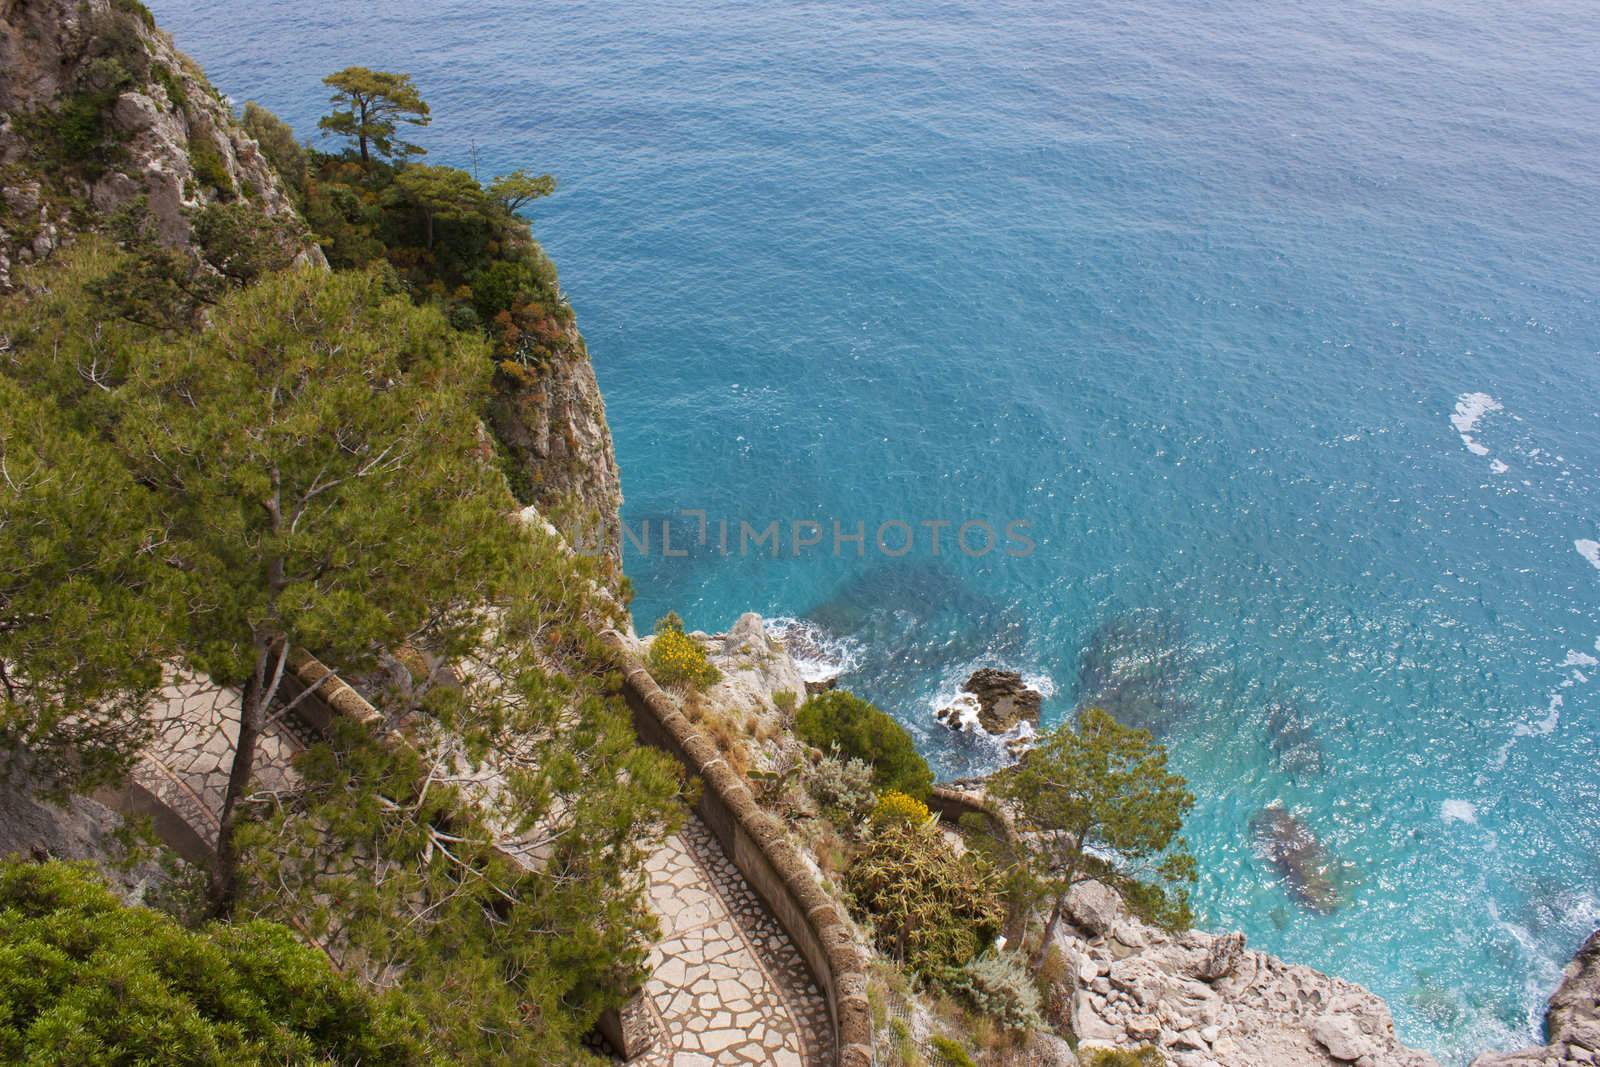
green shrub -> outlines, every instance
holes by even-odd
[[[27,863],[0,861],[0,1062],[109,1064],[172,1063],[255,1065],[302,1063],[422,1064],[429,1061],[414,1019],[401,1015],[389,999],[375,997],[333,972],[324,956],[296,941],[286,928],[263,920],[189,931],[153,909],[122,906],[87,865]]]
[[[944,982],[1000,933],[1005,917],[998,881],[984,860],[971,854],[958,855],[933,824],[913,825],[889,824],[872,835],[864,851],[844,870],[844,884],[863,916],[873,924],[877,948],[924,977]]]
[[[872,768],[862,760],[844,759],[829,755],[819,760],[806,776],[806,789],[827,814],[839,822],[853,823],[864,815],[873,803],[875,793]]]
[[[951,978],[948,984],[952,990],[965,996],[979,1012],[991,1018],[1008,1030],[1026,1031],[1041,1026],[1040,995],[1023,961],[1009,953],[988,951],[971,961]]]
[[[156,21],[153,14],[147,6],[138,0],[112,0],[112,8],[117,11],[134,16],[147,28],[152,30],[156,28]]]
[[[151,77],[154,82],[162,87],[173,106],[181,110],[185,109],[187,105],[187,94],[180,79],[174,75],[169,68],[162,64],[154,64],[151,69]]]
[[[231,198],[236,191],[220,152],[207,136],[200,134],[189,142],[189,156],[195,178],[203,186],[215,189],[225,198]]]
[[[721,677],[720,673],[709,661],[703,646],[680,630],[664,628],[651,643],[647,658],[647,665],[655,679],[662,685],[685,684],[695,689],[704,689],[716,683]]]
[[[800,737],[812,745],[825,751],[838,750],[843,756],[860,759],[873,767],[875,782],[879,790],[897,790],[924,801],[929,795],[934,776],[927,762],[917,751],[909,733],[882,710],[844,690],[832,690],[810,698],[801,708],[796,718],[796,729]]]
[[[934,1035],[930,1040],[933,1050],[945,1059],[945,1063],[951,1067],[977,1067],[966,1050],[957,1040],[941,1035]]]
[[[1078,1054],[1083,1067],[1164,1067],[1165,1060],[1160,1051],[1153,1046],[1144,1045],[1134,1049],[1108,1049],[1102,1048],[1080,1049]]]
[[[773,704],[778,710],[786,715],[792,715],[797,705],[797,696],[792,690],[781,690],[773,693],[772,698]]]
[[[245,104],[241,122],[244,130],[257,141],[264,157],[286,184],[298,202],[303,202],[307,172],[306,152],[295,138],[292,128],[267,109],[252,101]]]

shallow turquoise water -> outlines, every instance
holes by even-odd
[[[421,137],[435,161],[555,171],[562,190],[534,214],[584,326],[611,412],[632,524],[704,508],[713,542],[681,559],[632,553],[641,626],[669,608],[712,630],[746,609],[822,621],[856,664],[846,681],[901,716],[948,773],[981,767],[993,753],[956,744],[931,720],[930,702],[979,662],[1002,662],[1052,681],[1051,717],[1093,698],[1160,730],[1201,797],[1189,831],[1204,872],[1197,898],[1207,925],[1242,927],[1256,945],[1362,982],[1391,1000],[1402,1035],[1451,1061],[1530,1038],[1559,967],[1600,916],[1600,785],[1595,774],[1600,652],[1600,510],[1600,73],[1600,16],[1590,4],[1493,2],[1320,5],[1142,0],[1058,9],[1018,2],[893,5],[596,2],[234,5],[156,0],[155,11],[228,94],[263,101],[310,136],[325,99],[317,78],[351,62],[413,72],[437,117]],[[1275,800],[1286,804],[1348,868],[1332,913],[1307,908],[1250,845],[1250,819]],[[1029,521],[1035,552],[1009,557],[930,551],[924,520]],[[783,557],[738,556],[738,522],[821,521],[822,547]],[[895,560],[871,547],[872,530],[895,518],[918,530],[917,549]],[[832,519],[868,530],[866,558],[830,552]],[[732,557],[715,553],[715,519],[732,519]]]

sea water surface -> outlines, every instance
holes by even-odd
[[[1244,929],[1254,945],[1360,982],[1389,999],[1402,1037],[1451,1061],[1530,1040],[1559,969],[1600,914],[1600,88],[1600,11],[1590,2],[1468,0],[1313,5],[1279,0],[893,3],[559,0],[544,3],[152,0],[159,18],[236,101],[260,100],[312,139],[327,99],[319,77],[351,63],[411,72],[434,111],[428,159],[494,174],[521,166],[558,175],[560,191],[531,211],[578,313],[608,402],[632,527],[657,523],[650,553],[629,553],[640,627],[670,608],[711,631],[748,609],[808,622],[803,635],[849,667],[844,682],[892,710],[950,775],[993,765],[995,750],[948,735],[930,714],[976,664],[1016,667],[1050,685],[1049,720],[1093,700],[1158,732],[1199,796],[1187,833],[1200,862],[1197,907],[1206,926]],[[1282,804],[1337,860],[1335,907],[1317,909],[1264,859],[1250,828]],[[951,537],[968,521],[1026,521],[1031,553],[964,555]],[[738,522],[784,524],[780,558],[738,551]],[[918,541],[903,557],[878,551],[873,534],[890,519],[909,523]],[[794,521],[818,521],[823,544],[791,553]],[[674,521],[676,557],[660,554],[661,520]],[[832,547],[832,522],[867,539]],[[733,523],[728,555],[717,551],[718,519]]]

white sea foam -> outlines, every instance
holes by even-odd
[[[1495,458],[1490,465],[1491,472],[1497,474],[1504,474],[1509,470],[1509,466],[1501,460]]]
[[[1503,405],[1489,394],[1478,392],[1459,394],[1451,422],[1468,450],[1475,455],[1484,456],[1489,455],[1489,450],[1474,439],[1472,435],[1485,414],[1503,409]]]
[[[1564,703],[1564,697],[1557,693],[1551,696],[1546,713],[1545,718],[1534,724],[1520,724],[1513,729],[1516,737],[1546,736],[1552,733],[1559,723],[1560,713]]]
[[[850,672],[858,666],[860,661],[860,645],[849,638],[836,637],[811,621],[793,617],[781,616],[764,620],[768,633],[784,642],[787,650],[795,662],[803,679],[808,682],[824,682]]]
[[[1574,540],[1574,546],[1578,552],[1594,566],[1600,569],[1600,541],[1585,539]]]
[[[1587,667],[1600,666],[1600,659],[1586,653],[1569,650],[1566,657],[1561,666],[1566,667]],[[1600,645],[1597,645],[1597,651],[1600,651]]]
[[[1470,824],[1475,824],[1477,820],[1477,812],[1474,804],[1466,800],[1448,799],[1441,804],[1441,817],[1444,822],[1448,823],[1457,821]]]

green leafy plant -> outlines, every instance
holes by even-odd
[[[1146,917],[1170,928],[1182,928],[1190,923],[1186,885],[1195,878],[1195,864],[1179,834],[1184,817],[1195,801],[1183,777],[1167,769],[1167,751],[1144,730],[1124,726],[1100,708],[1087,708],[1075,724],[1066,721],[1044,732],[1019,762],[991,776],[988,791],[1015,811],[1023,862],[1032,873],[1033,891],[1051,906],[1043,938],[1032,962],[1036,970],[1051,943],[1073,885],[1098,879]]]
[[[1041,1026],[1040,995],[1023,960],[1013,954],[991,950],[983,953],[952,975],[947,984],[953,991],[961,994],[980,1012],[1010,1030],[1025,1031]]]
[[[1134,1049],[1116,1049],[1096,1048],[1080,1049],[1078,1053],[1082,1067],[1164,1067],[1166,1061],[1159,1050],[1149,1045],[1144,1045]]]
[[[937,1054],[942,1057],[947,1067],[977,1067],[964,1046],[960,1042],[943,1035],[933,1035],[930,1040],[930,1045]]]
[[[825,752],[836,750],[845,757],[860,759],[873,767],[875,784],[881,790],[898,790],[920,800],[927,800],[933,781],[933,774],[927,762],[917,751],[909,733],[882,710],[845,690],[832,690],[810,698],[797,713],[795,725],[799,737]]]
[[[837,822],[853,823],[867,813],[874,801],[875,793],[872,768],[863,761],[856,759],[844,759],[834,755],[825,755],[805,775],[805,788],[822,809]]]
[[[934,825],[897,823],[883,827],[869,838],[862,852],[844,870],[844,885],[865,917],[873,924],[878,949],[925,977],[941,981],[968,962],[999,933],[1005,916],[997,881],[982,860],[957,854]]]

